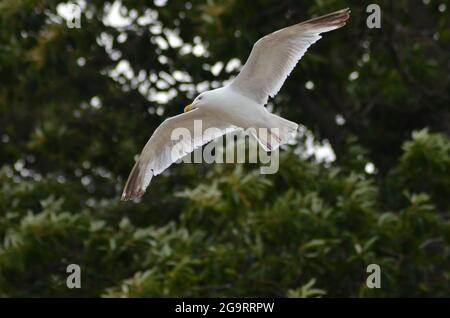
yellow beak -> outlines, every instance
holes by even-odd
[[[192,110],[192,104],[187,105],[184,109],[184,112],[187,112]]]

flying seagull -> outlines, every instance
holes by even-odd
[[[122,196],[122,200],[128,200],[142,197],[153,176],[160,174],[172,164],[197,148],[229,132],[239,128],[248,129],[252,128],[258,131],[262,128],[271,129],[278,128],[278,135],[262,134],[255,133],[254,136],[266,151],[274,150],[294,136],[298,128],[297,124],[271,113],[264,107],[270,97],[274,97],[278,92],[288,76],[310,46],[321,38],[320,33],[331,31],[344,26],[351,11],[347,8],[323,16],[317,17],[295,25],[284,28],[261,38],[255,43],[248,59],[238,76],[229,84],[223,87],[202,93],[189,105],[184,108],[184,113],[167,119],[157,128],[143,149],[128,178]],[[188,145],[184,144],[178,151],[173,152],[175,145],[171,138],[171,134],[174,129],[185,128],[190,132],[194,132],[194,121],[202,121],[202,133],[200,137],[194,135]],[[213,127],[217,129],[207,129]]]

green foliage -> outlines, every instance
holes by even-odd
[[[395,171],[401,184],[402,188],[415,192],[423,192],[430,193],[443,209],[448,209],[448,198],[450,198],[450,179],[442,176],[450,176],[450,140],[446,136],[434,134],[429,134],[427,130],[413,132],[412,140],[405,143],[403,147],[404,152],[400,159],[400,163]]]
[[[319,296],[446,296],[449,287],[450,226],[437,211],[429,196],[424,193],[408,195],[406,204],[396,211],[385,210],[381,207],[374,177],[363,173],[345,173],[339,169],[301,160],[289,151],[282,155],[280,174],[264,177],[239,165],[224,171],[219,165],[210,171],[209,180],[178,194],[184,207],[178,220],[159,227],[135,227],[126,217],[120,222],[104,220],[96,206],[79,212],[65,210],[63,200],[50,197],[33,205],[37,207],[21,213],[17,208],[20,201],[14,199],[19,193],[3,191],[2,201],[6,211],[1,220],[3,244],[0,250],[1,290],[5,296],[43,295],[124,296],[130,297],[155,296],[282,296],[296,297]],[[71,291],[65,287],[65,265],[76,262],[84,269],[83,289]],[[383,270],[383,287],[380,291],[367,289],[365,268],[372,263],[379,264]],[[405,143],[405,152],[397,169],[413,165],[423,139],[416,138]],[[32,195],[37,184],[33,184],[20,191],[21,202]],[[113,211],[119,208],[115,202],[101,203]],[[421,132],[428,138],[445,138]],[[14,187],[11,180],[4,188]],[[415,156],[407,151],[418,151]]]
[[[448,8],[442,12],[437,3],[409,5],[409,1],[382,2],[382,31],[365,28],[365,6],[351,1],[352,16],[348,25],[313,46],[270,105],[275,111],[306,126],[318,140],[328,139],[336,155],[335,162],[320,162],[305,153],[305,138],[281,152],[279,173],[261,176],[257,165],[175,165],[153,180],[148,192],[139,204],[119,202],[120,193],[135,155],[164,118],[176,114],[201,88],[219,86],[238,71],[226,66],[234,59],[244,61],[257,37],[316,14],[324,13],[347,6],[347,1],[202,1],[137,2],[125,0],[119,14],[129,18],[127,25],[113,26],[106,21],[112,6],[105,1],[87,1],[82,14],[82,29],[69,29],[56,13],[59,1],[2,1],[0,10],[0,297],[74,296],[133,297],[216,296],[343,297],[448,296],[450,292],[450,168],[448,51],[449,47]],[[66,266],[73,263],[81,265],[82,289],[66,288]],[[366,288],[367,265],[377,263],[382,269],[382,289]],[[210,70],[218,60],[224,64],[217,73]],[[304,88],[307,81],[315,83],[312,91]],[[181,44],[174,43],[170,33],[174,31]],[[357,79],[348,79],[351,72],[357,72]],[[169,100],[155,98],[165,93]],[[154,18],[139,20],[145,14]],[[208,53],[201,53],[201,43]]]

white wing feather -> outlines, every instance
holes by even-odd
[[[260,39],[255,43],[247,61],[239,75],[230,83],[230,87],[260,104],[265,105],[269,97],[273,97],[278,93],[284,82],[291,72],[310,46],[316,42],[321,38],[320,34],[326,32],[336,29],[344,25],[349,16],[350,10],[344,9],[279,30]]]
[[[220,119],[205,115],[201,109],[196,109],[189,112],[185,113],[166,119],[155,131],[143,149],[129,176],[122,195],[122,200],[127,200],[137,198],[143,195],[153,176],[158,175],[166,169],[173,163],[210,141],[236,129],[235,127],[220,120]],[[184,128],[187,138],[182,137],[177,140],[172,140],[172,133],[178,128]],[[195,121],[201,121],[202,131],[194,131]]]

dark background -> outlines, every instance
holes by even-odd
[[[159,296],[374,297],[442,297],[450,295],[450,97],[449,76],[450,28],[449,1],[377,1],[381,8],[381,29],[367,28],[366,1],[295,1],[291,0],[163,1],[82,2],[81,28],[69,28],[62,17],[64,10],[59,1],[10,1],[0,1],[0,297],[45,296]],[[262,35],[315,16],[348,7],[353,11],[346,27],[325,35],[303,58],[269,107],[284,117],[305,126],[297,144],[281,151],[280,171],[274,175],[260,175],[258,165],[178,164],[154,179],[141,203],[118,201],[134,159],[157,126],[166,118],[179,113],[200,91],[219,86],[239,71],[232,67],[236,60],[245,61],[255,41]],[[81,265],[82,289],[66,288],[66,266],[72,263]],[[371,263],[381,265],[382,289],[368,289],[366,267]],[[330,145],[336,160],[318,160],[310,144],[313,137],[315,145]]]

